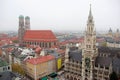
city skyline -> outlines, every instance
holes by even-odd
[[[1,29],[0,31],[13,30],[17,31],[18,29],[18,19],[19,15],[28,16],[30,16],[31,29],[40,29],[38,30],[48,29],[56,31],[64,31],[68,30],[77,31],[85,30],[87,17],[89,9],[89,5],[91,2],[92,6],[92,13],[94,16],[95,26],[97,31],[108,31],[111,26],[112,31],[116,31],[117,27],[119,30],[120,22],[119,24],[120,18],[120,11],[119,7],[120,7],[119,3],[120,1],[118,0],[105,0],[93,1],[87,0],[83,1],[75,0],[77,1],[71,0],[59,0],[61,1],[55,0],[43,0],[45,1],[39,0],[33,1],[35,0],[10,0],[12,1],[6,0],[2,0],[0,1],[0,5],[1,13],[0,17],[1,24],[0,22]]]

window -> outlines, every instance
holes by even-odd
[[[97,73],[97,70],[94,70],[95,73]]]
[[[47,47],[47,43],[45,43],[45,47]]]
[[[105,71],[104,74],[106,75],[110,75],[108,74],[110,73]]]
[[[90,48],[91,48],[90,44],[89,47]]]
[[[3,67],[3,71],[6,71],[7,69],[7,67]]]
[[[8,71],[10,68],[10,66],[8,66]]]
[[[56,45],[56,42],[54,42],[54,45]]]
[[[85,74],[85,76],[88,76],[88,74]]]
[[[90,41],[90,39],[87,40]]]
[[[88,72],[87,68],[85,71],[86,72]]]
[[[49,46],[51,49],[51,42],[49,42]]]
[[[109,69],[109,67],[105,67],[105,69]]]
[[[100,66],[100,68],[103,68],[103,66]]]

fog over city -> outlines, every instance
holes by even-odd
[[[110,27],[114,30],[112,31],[116,31],[116,29],[120,27],[120,0],[0,0],[0,31],[5,31],[12,30],[17,31],[18,29],[18,19],[19,15],[27,16],[31,17],[30,18],[31,29],[50,29],[54,31],[67,31],[71,30],[74,31],[78,31],[85,30],[86,24],[88,17],[90,2],[92,5],[92,13],[94,18],[96,30],[99,31],[108,31]]]

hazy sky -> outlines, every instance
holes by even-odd
[[[92,13],[94,18],[96,30],[105,30],[107,31],[110,27],[115,31],[118,27],[120,30],[120,0],[0,0],[0,31],[3,30],[18,30],[18,19],[19,15],[30,16],[31,25],[31,29],[42,29],[61,30],[76,30],[78,31],[85,30],[87,20],[89,11],[89,4],[92,3]]]

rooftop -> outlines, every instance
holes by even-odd
[[[41,41],[56,41],[58,39],[56,37],[51,30],[28,30],[25,32],[24,39],[26,41],[30,41],[28,40],[32,41],[30,40]]]
[[[53,60],[54,58],[54,56],[50,55],[46,55],[48,56],[41,56],[37,58],[28,59],[27,62],[28,62],[34,65],[38,64],[49,61],[49,60]]]
[[[8,63],[0,59],[0,67],[5,66],[9,65],[8,64]]]
[[[14,76],[15,77],[17,76],[15,74],[11,72],[6,71],[1,73],[0,74],[0,80],[14,80]]]

